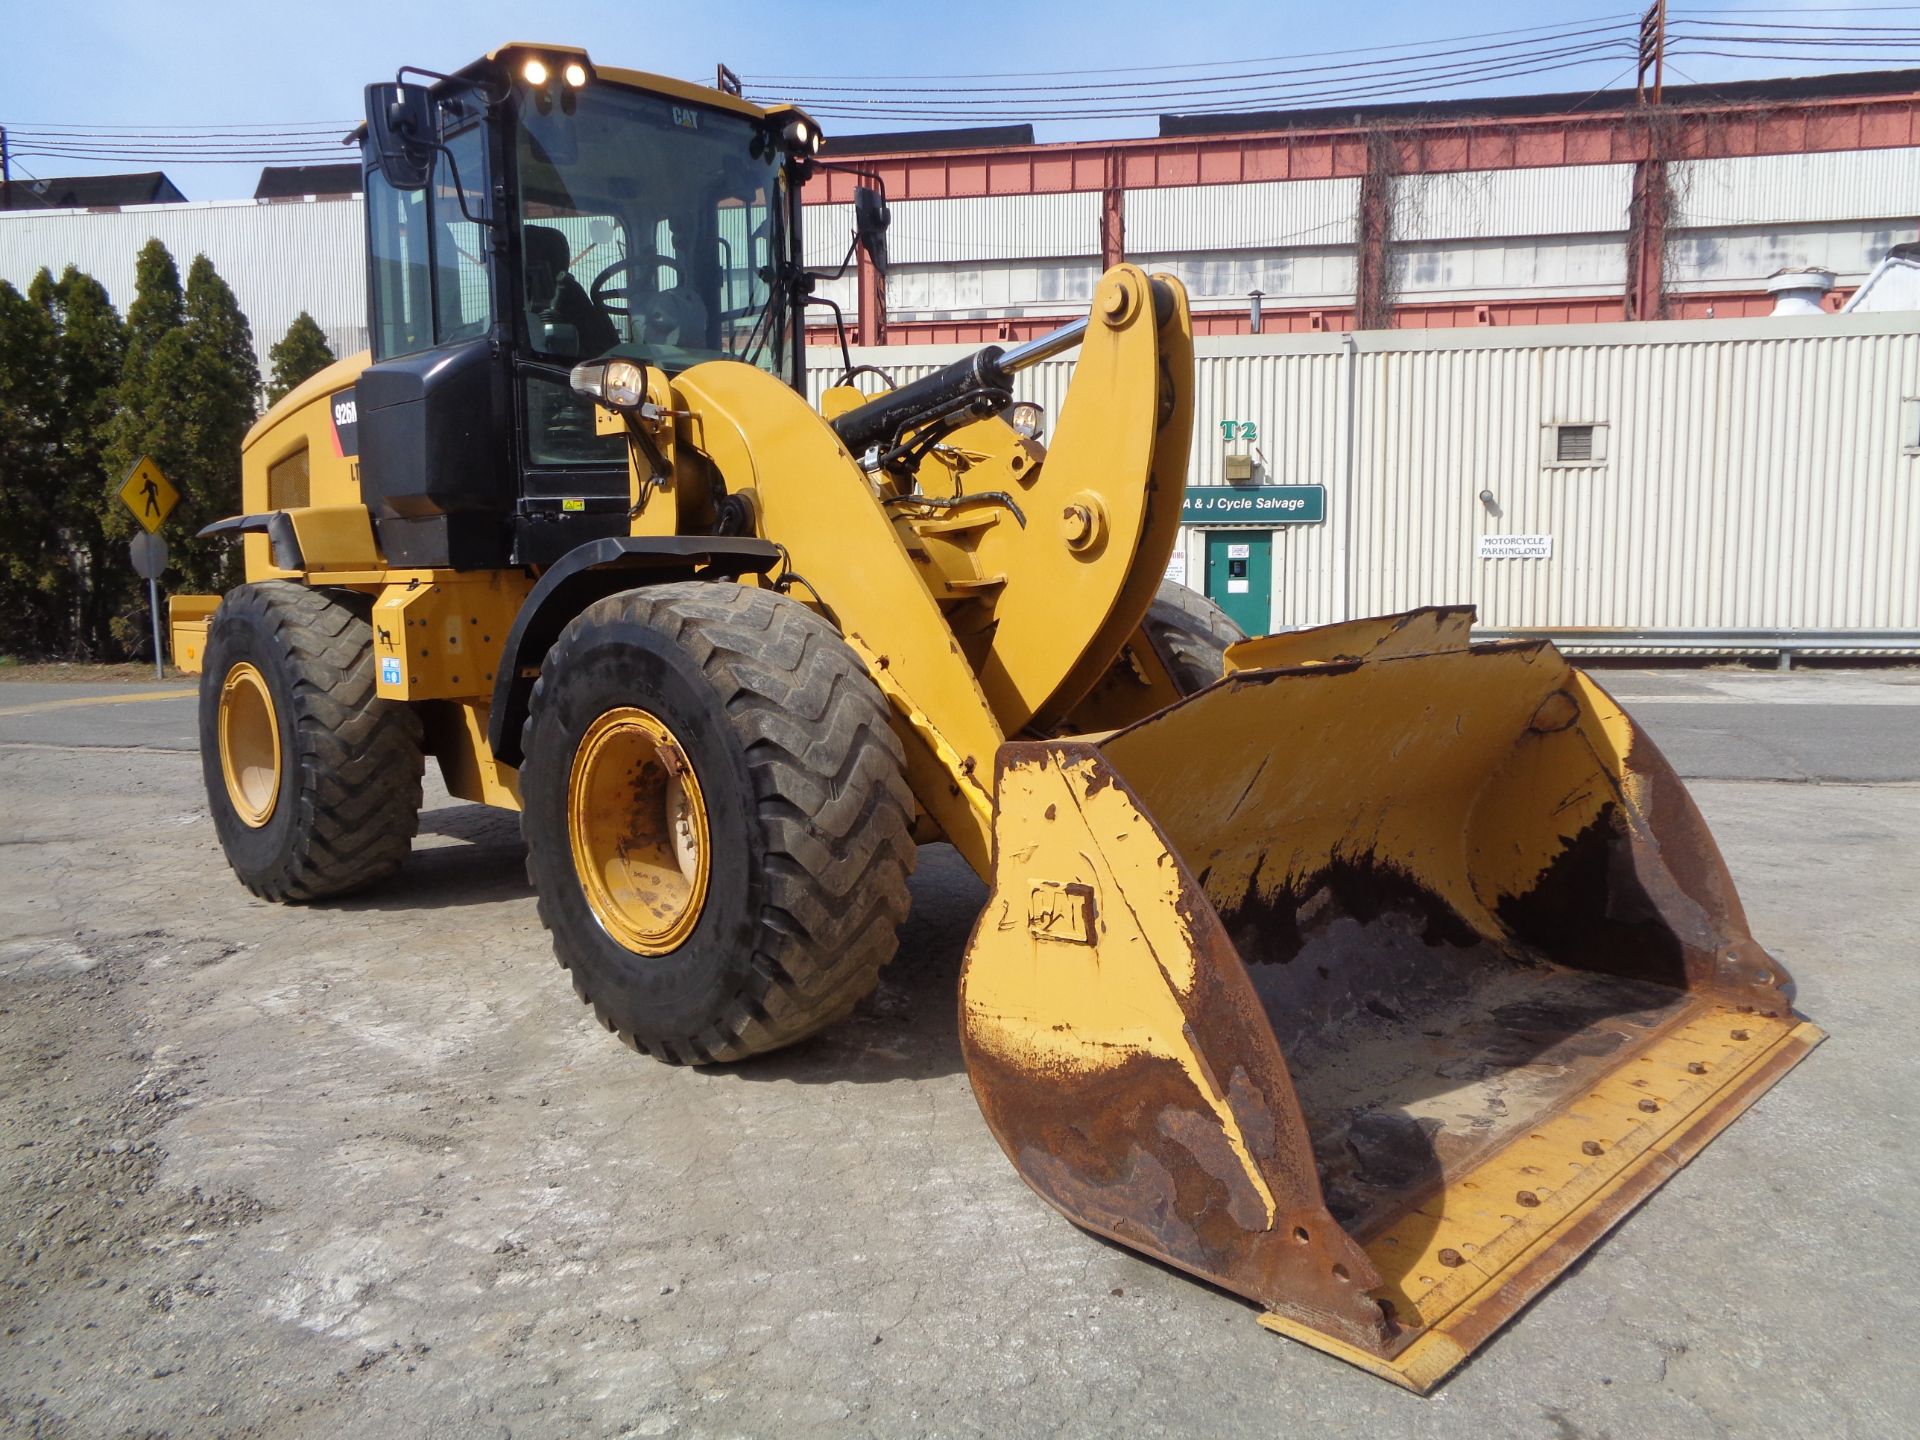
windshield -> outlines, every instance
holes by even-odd
[[[756,143],[754,122],[722,111],[602,84],[575,92],[574,114],[544,95],[528,96],[522,106],[518,143],[523,302],[534,348],[556,360],[571,361],[611,354],[645,360],[674,374],[706,359],[736,359],[782,375],[789,337],[768,285],[783,244],[784,176],[775,147]]]

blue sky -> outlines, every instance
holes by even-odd
[[[383,3],[127,3],[117,0],[8,0],[4,29],[9,53],[0,124],[230,125],[355,120],[364,83],[389,77],[401,62],[449,70],[512,38],[580,43],[601,60],[710,82],[716,60],[745,75],[916,76],[1071,70],[1247,60],[1373,45],[1402,44],[1612,16],[1639,8],[1633,0],[1570,0],[1557,4],[1487,0],[1462,10],[1403,0],[1309,4],[1219,0],[1110,0],[1053,4],[908,0],[885,4],[714,0],[697,5],[580,3]],[[1920,5],[1902,11],[1859,5],[1746,6],[1701,0],[1687,9],[1782,23],[1920,24]],[[1500,79],[1446,93],[1582,92],[1623,81],[1617,57],[1534,79]],[[259,165],[184,165],[162,164],[192,199],[251,195]],[[1701,57],[1684,63],[1688,76],[1702,81],[1864,66]],[[1042,140],[1152,134],[1151,119],[1105,119],[1041,125]],[[153,168],[148,165],[28,157],[22,166],[39,176]],[[838,120],[826,131],[909,128],[901,122]],[[1888,54],[1885,65],[1920,64],[1918,49]]]

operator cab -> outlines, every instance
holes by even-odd
[[[356,384],[362,489],[389,565],[473,568],[549,563],[586,540],[628,533],[630,497],[625,437],[597,434],[593,411],[568,385],[572,366],[601,356],[642,360],[672,375],[712,359],[750,363],[803,388],[799,196],[819,133],[792,107],[766,111],[732,94],[658,76],[593,67],[583,51],[516,44],[430,85],[370,85],[363,144],[373,362]]]

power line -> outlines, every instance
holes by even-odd
[[[1572,36],[1607,33],[1620,27],[1596,22],[1563,22],[1550,26],[1527,27],[1518,31],[1486,32],[1425,42],[1238,59],[1150,66],[974,75],[906,76],[897,74],[881,77],[748,75],[757,90],[767,88],[762,82],[788,82],[782,94],[848,90],[859,93],[922,92],[924,83],[906,87],[887,85],[882,81],[950,81],[972,79],[1079,78],[1107,75],[1225,68],[1234,65],[1286,64],[1285,71],[1254,71],[1241,75],[1191,77],[1197,83],[1313,70],[1362,69],[1405,60],[1543,44]],[[1116,81],[1064,86],[952,86],[955,91],[1055,91],[1065,89],[1155,87],[1186,83],[1182,78],[1153,81]],[[1344,65],[1300,67],[1297,61],[1363,54],[1380,54],[1387,51],[1417,52]],[[1435,46],[1452,45],[1457,41],[1523,34],[1529,31],[1551,31],[1532,40],[1505,39],[1488,46],[1470,46],[1452,50],[1435,50]],[[1599,18],[1614,21],[1629,17],[1613,16]]]
[[[1519,62],[1506,66],[1432,75],[1391,84],[1346,86],[1308,91],[1273,90],[1217,103],[1180,103],[1188,97],[1166,97],[1169,102],[1148,108],[1077,109],[1036,113],[1036,107],[1011,105],[992,111],[940,109],[940,102],[929,101],[910,109],[905,101],[873,106],[813,105],[808,110],[821,118],[987,120],[1153,118],[1166,113],[1196,114],[1241,112],[1259,108],[1325,106],[1432,91],[1454,82],[1474,83],[1588,67],[1607,54],[1616,56],[1632,53],[1630,47],[1615,44],[1603,50],[1551,63]]]
[[[924,89],[878,92],[870,103],[909,106],[937,105],[956,108],[1040,104],[1058,108],[1078,105],[1178,101],[1253,94],[1276,95],[1296,90],[1324,90],[1331,84],[1360,84],[1411,77],[1446,79],[1494,68],[1548,61],[1576,55],[1594,56],[1622,52],[1629,42],[1621,36],[1519,55],[1460,60],[1434,55],[1435,64],[1375,68],[1364,74],[1340,77],[1316,74],[1314,78],[1269,85],[1190,87],[1162,94],[1033,95],[1012,92],[985,97],[964,89],[954,98],[942,97],[925,100],[894,100],[892,94],[926,94]],[[1323,67],[1303,67],[1297,71],[1253,72],[1247,76],[1221,77],[1269,79],[1283,75],[1309,73]],[[864,105],[858,97],[824,96],[815,103],[822,105]]]

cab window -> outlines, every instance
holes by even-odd
[[[433,254],[437,341],[441,344],[482,337],[490,330],[492,319],[485,230],[481,224],[465,217],[485,214],[485,155],[483,131],[476,125],[446,140],[447,152],[437,157],[430,189],[434,236]]]
[[[447,152],[437,156],[428,186],[416,191],[396,191],[370,166],[365,182],[374,318],[372,341],[375,359],[386,359],[486,335],[493,321],[485,228],[465,214],[482,215],[486,189],[484,133],[477,125],[447,140]]]

